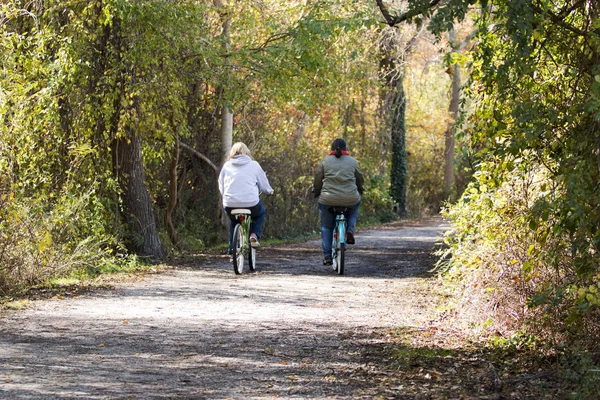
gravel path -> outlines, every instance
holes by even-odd
[[[435,260],[431,253],[446,226],[438,218],[411,224],[405,223],[356,233],[357,243],[347,252],[346,275],[338,276],[330,268],[321,265],[320,242],[315,240],[300,244],[263,246],[258,255],[258,272],[235,276],[227,257],[206,255],[194,262],[126,284],[117,284],[113,290],[100,290],[78,297],[66,297],[34,302],[28,309],[6,313],[0,321],[0,397],[10,399],[270,399],[336,399],[369,398],[381,392],[376,383],[368,378],[378,366],[365,364],[364,351],[375,342],[385,340],[381,332],[397,326],[419,326],[433,313],[432,296],[426,293],[427,273]]]

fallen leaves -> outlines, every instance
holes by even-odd
[[[400,391],[408,398],[416,397],[435,398],[496,398],[500,395],[508,397],[515,393],[524,398],[556,397],[561,389],[560,384],[549,371],[552,367],[537,354],[503,354],[501,349],[490,349],[481,344],[473,343],[457,334],[451,334],[440,329],[431,329],[399,328],[392,332],[388,329],[380,331],[379,337],[388,339],[383,344],[375,343],[370,346],[366,345],[369,351],[365,356],[368,367],[356,370],[352,377],[359,380],[362,375],[364,380],[377,387],[377,395],[382,399]],[[527,375],[527,371],[537,371],[541,368],[542,372]],[[535,376],[535,380],[526,378]]]

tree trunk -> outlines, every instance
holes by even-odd
[[[402,60],[393,53],[398,53],[398,42],[393,31],[384,37],[381,48],[383,54],[381,64],[381,72],[384,83],[383,102],[384,118],[389,134],[389,139],[391,146],[390,195],[396,204],[395,211],[399,216],[404,218],[408,215],[407,198],[408,175],[407,170],[406,137],[406,99],[403,82]]]
[[[458,115],[460,99],[460,87],[461,83],[460,68],[459,64],[454,64],[450,69],[450,73],[452,77],[451,94],[451,99],[449,109],[450,120],[445,133],[444,169],[444,195],[446,199],[451,194],[454,178],[454,160],[455,146],[456,120]]]
[[[222,145],[221,150],[221,156],[220,165],[222,166],[225,162],[227,158],[233,143],[232,135],[233,125],[233,114],[226,105],[223,105],[222,110],[222,116],[221,120],[222,124],[221,129],[221,141]]]
[[[397,204],[397,212],[400,217],[407,217],[408,213],[407,206],[407,196],[408,176],[407,165],[406,142],[406,98],[403,86],[403,79],[402,75],[398,75],[394,80],[393,85],[394,90],[392,108],[391,131],[392,153],[390,180],[390,194]]]
[[[221,156],[220,165],[222,166],[225,162],[233,143],[232,139],[233,121],[233,112],[227,104],[228,92],[226,85],[222,85],[220,89],[223,103],[221,110]],[[221,11],[222,28],[221,37],[223,49],[226,54],[230,51],[230,40],[231,14],[227,10],[223,0],[214,0],[214,4]],[[225,75],[222,81],[227,82],[230,74],[229,69],[230,67],[227,61],[224,66]]]
[[[127,136],[113,140],[113,158],[118,181],[122,191],[123,213],[123,221],[131,234],[130,245],[133,251],[142,256],[152,258],[155,262],[164,259],[164,252],[159,239],[151,200],[146,187],[142,163],[141,140],[139,135],[130,127],[126,127]]]
[[[233,113],[227,104],[228,88],[224,84],[220,89],[222,94],[223,102],[221,113],[221,153],[220,166],[224,166],[233,143]],[[221,10],[222,30],[221,34],[223,47],[226,54],[230,51],[230,40],[231,14],[227,11],[223,0],[214,0],[215,6]],[[220,221],[223,234],[229,225],[229,220],[219,203],[218,209],[220,213]],[[225,76],[222,82],[228,82],[230,73],[230,66],[227,61],[224,66]]]
[[[98,89],[96,106],[100,109],[104,108],[101,102],[104,97],[99,94],[106,91],[114,91],[112,113],[106,118],[102,114],[97,121],[94,143],[98,148],[105,140],[106,132],[111,139],[110,152],[113,174],[119,185],[121,196],[115,203],[115,229],[118,229],[119,220],[125,224],[130,250],[140,255],[150,257],[156,261],[164,259],[164,253],[159,238],[152,206],[152,202],[145,185],[141,149],[141,139],[138,132],[130,125],[125,128],[124,135],[118,135],[123,99],[127,94],[124,88],[128,76],[132,77],[136,75],[122,66],[121,51],[112,51],[124,46],[120,31],[121,23],[120,18],[115,17],[113,24],[104,26],[103,31],[96,46],[100,52],[92,64],[94,73],[90,77],[90,93]],[[107,69],[113,69],[117,72],[115,85],[102,85],[97,88],[97,84]],[[96,6],[97,18],[102,11],[101,5]],[[134,107],[138,105],[135,98]],[[110,54],[114,54],[115,58],[111,58]]]

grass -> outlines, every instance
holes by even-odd
[[[65,275],[52,277],[41,283],[35,285],[16,287],[4,291],[0,297],[0,310],[21,310],[27,308],[32,300],[55,298],[74,297],[95,290],[113,288],[115,283],[135,280],[147,274],[156,273],[165,268],[165,265],[159,265],[151,264],[140,258],[133,256],[111,259],[97,265],[86,266],[76,269]]]

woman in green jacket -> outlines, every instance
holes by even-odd
[[[364,178],[355,159],[349,155],[345,139],[338,138],[333,141],[330,154],[324,158],[318,167],[313,183],[315,195],[318,199],[318,204],[321,221],[322,244],[324,259],[324,265],[332,265],[332,240],[336,214],[329,210],[333,207],[340,208],[346,207],[345,216],[347,220],[347,244],[355,244],[354,231],[358,215],[358,211],[363,191]]]

